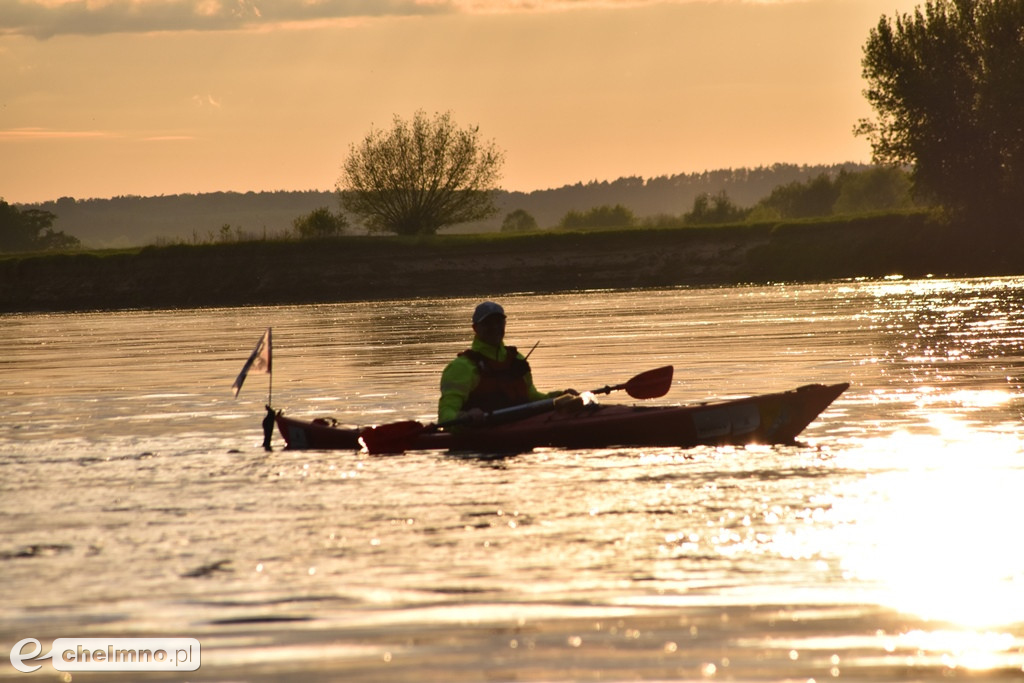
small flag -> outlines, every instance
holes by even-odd
[[[271,331],[271,327],[267,329],[254,350],[246,362],[232,386],[236,399],[247,376],[251,372],[257,374],[271,374],[272,370]]]

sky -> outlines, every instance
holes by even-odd
[[[872,114],[862,94],[861,49],[880,18],[913,11],[922,0],[0,0],[0,198],[12,203],[31,203],[66,197],[77,199],[228,191],[333,190],[350,149],[372,129],[389,129],[395,117],[448,112],[459,126],[478,126],[480,137],[505,151],[501,188],[528,191],[630,176],[651,177],[780,163],[815,164],[870,161],[870,144],[851,133],[857,121]]]

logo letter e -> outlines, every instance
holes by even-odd
[[[29,666],[25,665],[22,661],[34,659],[39,656],[42,650],[40,642],[33,638],[26,638],[16,643],[12,649],[10,655],[11,664],[20,672],[25,673],[30,673],[42,668],[40,664]],[[34,649],[27,654],[23,654],[22,650],[25,645],[30,643],[34,645]],[[46,659],[50,657],[52,653],[39,658]]]

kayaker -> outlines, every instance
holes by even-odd
[[[527,359],[513,347],[504,345],[506,317],[503,307],[492,301],[484,301],[475,308],[472,318],[472,328],[475,334],[470,348],[460,354],[446,366],[441,378],[441,395],[438,405],[438,423],[446,422],[465,415],[472,421],[481,419],[490,411],[559,396],[566,393],[577,395],[576,391],[571,389],[546,393],[536,390]]]

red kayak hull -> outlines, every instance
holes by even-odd
[[[493,453],[526,451],[537,447],[586,448],[662,446],[687,448],[704,445],[789,444],[848,387],[848,383],[830,385],[813,384],[789,391],[681,406],[592,405],[573,412],[548,412],[505,424],[461,430],[454,433],[427,431],[417,437],[412,446],[413,450],[445,449]],[[310,422],[293,419],[278,413],[276,419],[279,431],[290,449],[359,449],[360,428],[338,426],[330,421],[317,420]]]

